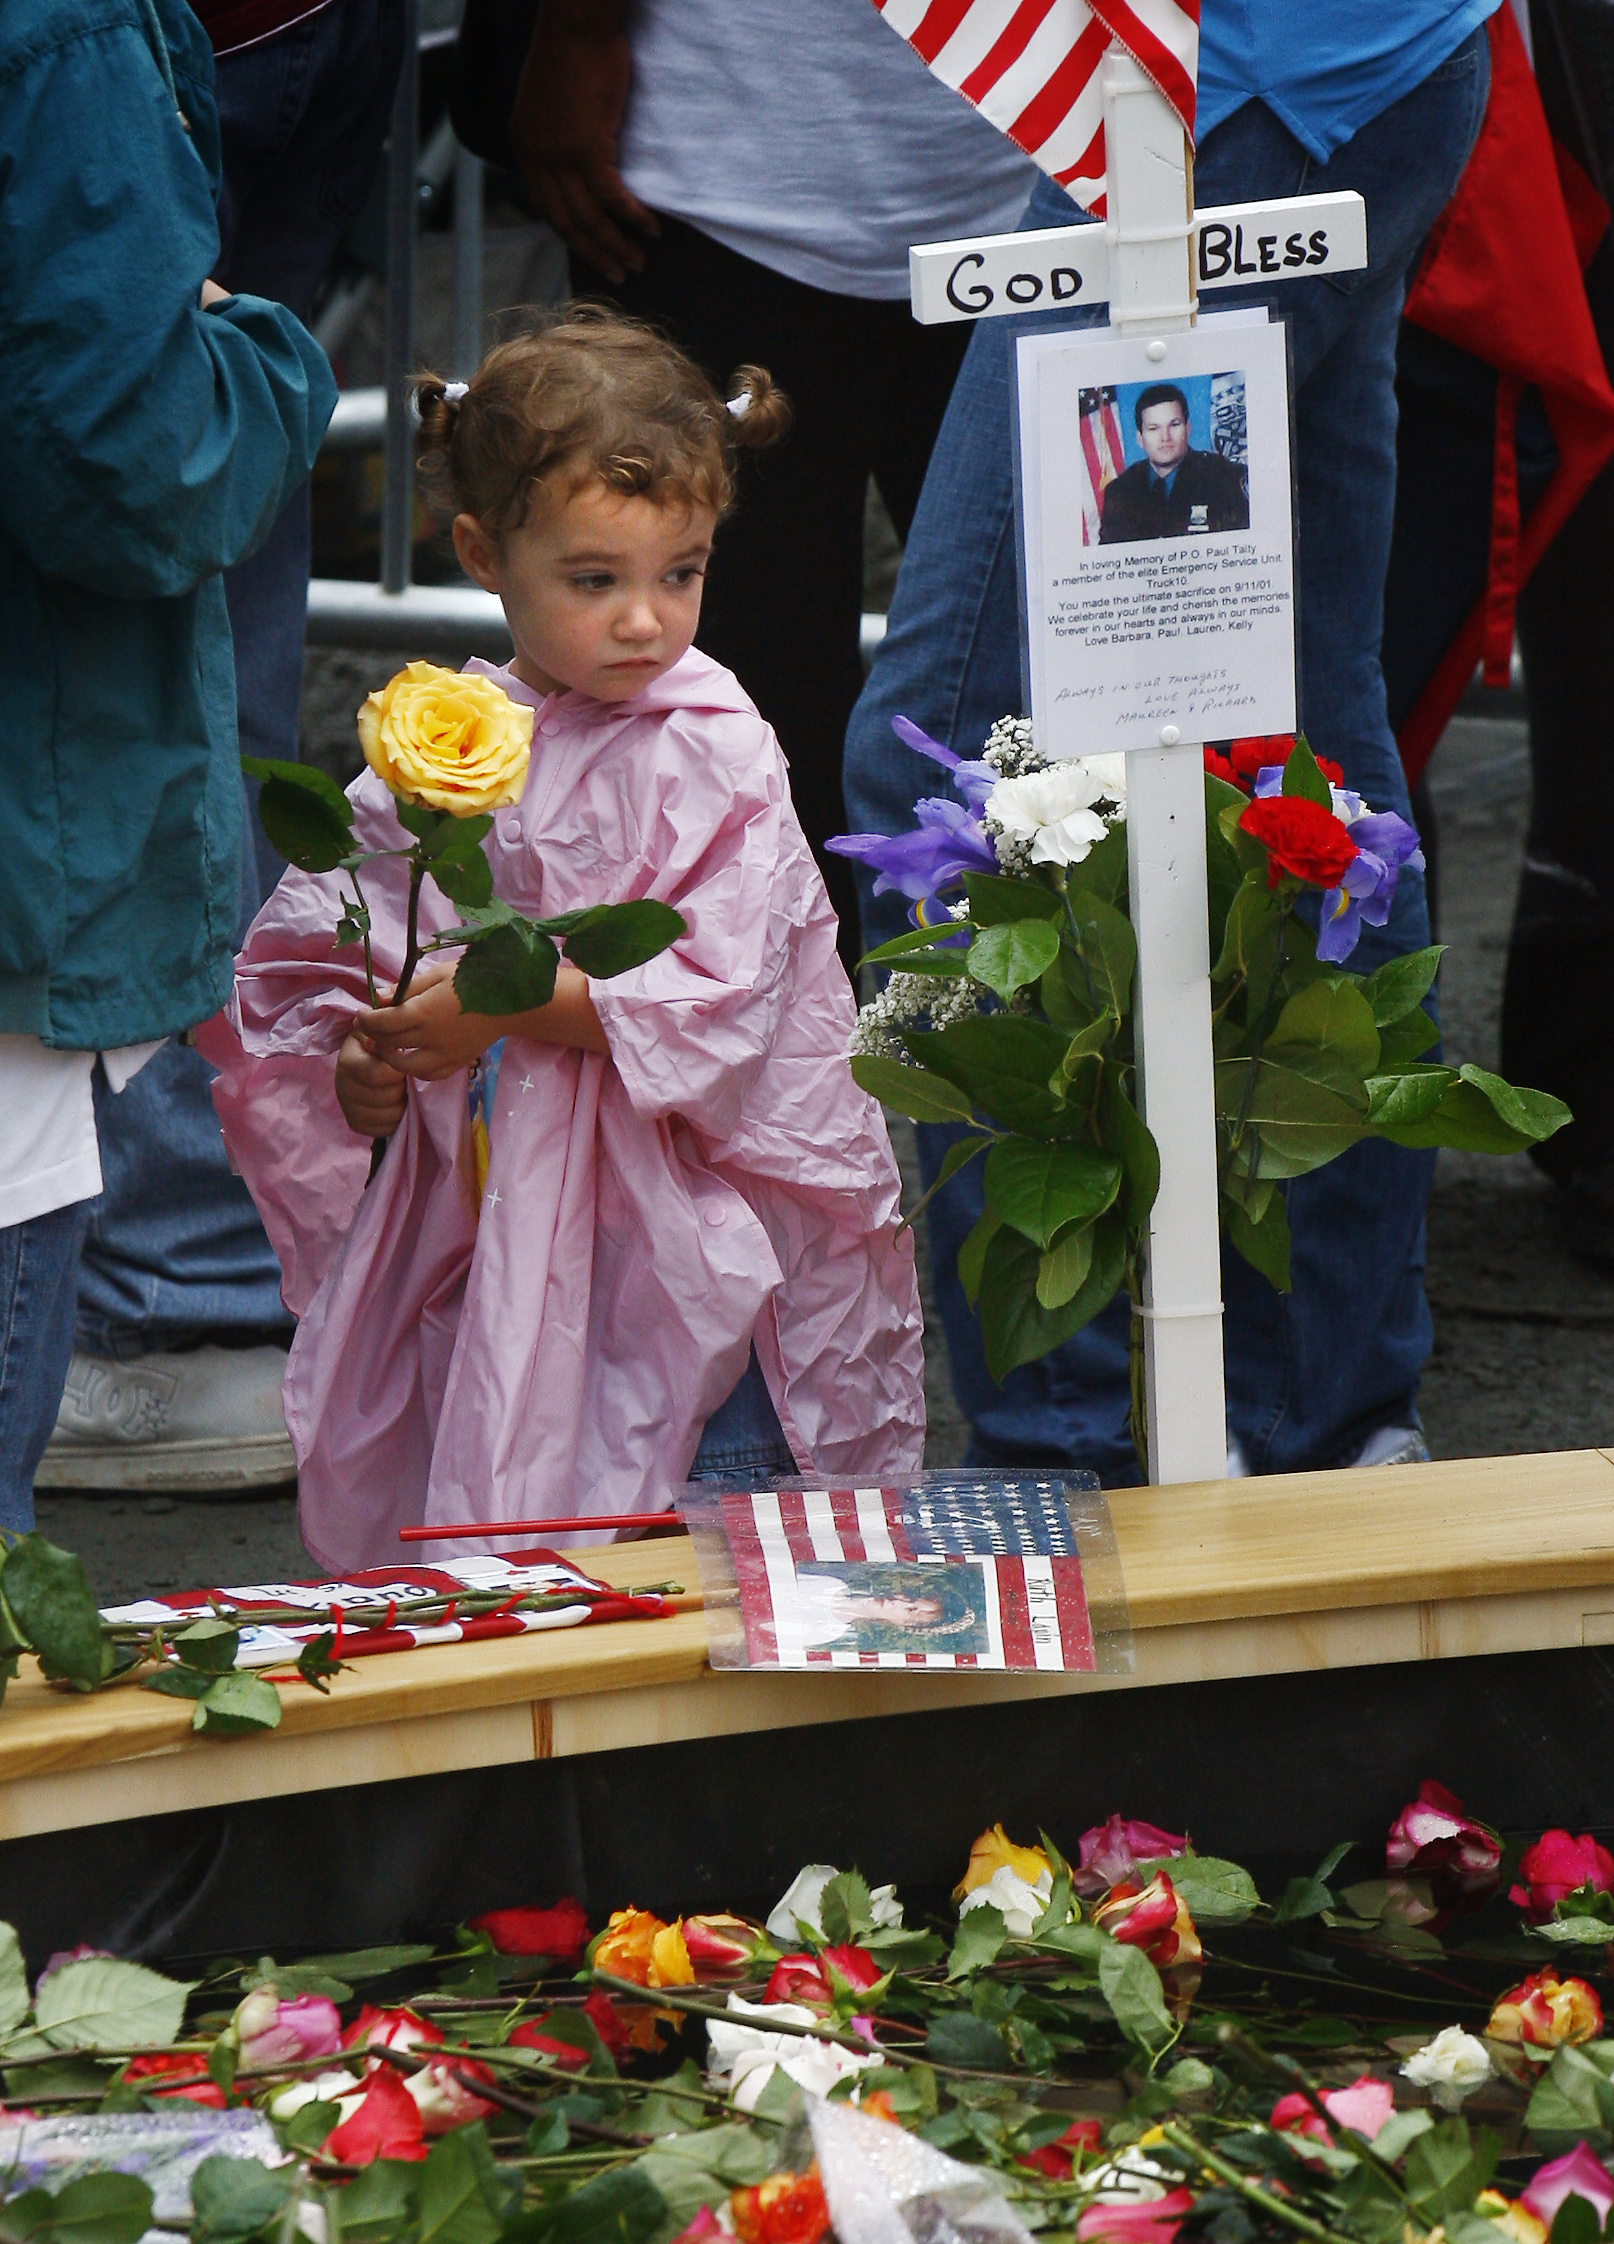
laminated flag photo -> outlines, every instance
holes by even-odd
[[[1124,1605],[1106,1501],[1090,1475],[1040,1476],[928,1474],[904,1488],[828,1488],[795,1482],[747,1492],[691,1486],[679,1501],[679,1516],[695,1541],[713,1666],[848,1671],[912,1670],[1109,1672],[1131,1664]]]

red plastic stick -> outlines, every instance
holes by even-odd
[[[549,1539],[558,1534],[600,1530],[616,1530],[669,1524],[677,1516],[669,1511],[659,1511],[492,1523],[473,1520],[449,1526],[407,1527],[398,1531],[401,1542],[419,1542],[444,1539],[531,1535]]]

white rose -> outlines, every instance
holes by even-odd
[[[1119,2152],[1114,2159],[1082,2176],[1082,2180],[1091,2187],[1090,2203],[1124,2205],[1155,2201],[1166,2194],[1167,2180],[1164,2169],[1132,2145]]]
[[[1444,2029],[1405,2061],[1401,2069],[1403,2076],[1430,2091],[1433,2100],[1442,2110],[1457,2112],[1464,2098],[1481,2085],[1493,2072],[1491,2059],[1482,2041],[1454,2025]]]
[[[799,2085],[823,2096],[841,2079],[884,2061],[879,2051],[861,2053],[813,2038],[767,2030],[767,2020],[811,2026],[817,2022],[814,2012],[797,2005],[755,2005],[731,1994],[728,2009],[738,2017],[758,2020],[756,2026],[714,2019],[707,2024],[714,2083],[726,2086],[735,2106],[742,2111],[753,2111],[775,2069]]]
[[[1105,821],[1090,807],[1107,792],[1097,777],[1078,760],[1051,765],[1047,769],[996,782],[986,799],[984,813],[1010,840],[1030,844],[1031,862],[1064,865],[1080,863],[1107,833]]]
[[[1002,1864],[989,1879],[965,1896],[959,1908],[960,1918],[976,1907],[989,1904],[1001,1913],[1008,1936],[1018,1939],[1030,1938],[1051,1897],[1052,1883],[1050,1871],[1041,1871],[1034,1886],[1020,1876],[1010,1865]]]
[[[833,1865],[811,1864],[804,1866],[767,1919],[765,1929],[774,1940],[794,1944],[799,1937],[798,1923],[821,1938],[825,1937],[820,1912],[824,1889],[839,1873]],[[894,1885],[888,1883],[870,1890],[870,1916],[876,1928],[899,1928],[903,1921],[903,1909],[896,1897]]]
[[[271,2098],[267,2109],[275,2120],[286,2121],[307,2104],[317,2101],[338,2102],[344,2097],[355,2096],[363,2085],[358,2077],[346,2070],[333,2070],[311,2078],[305,2078],[282,2089]]]

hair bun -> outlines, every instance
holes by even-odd
[[[419,428],[422,446],[428,451],[446,450],[452,439],[461,403],[468,391],[468,385],[462,382],[450,382],[433,372],[417,377],[411,389],[411,406]]]
[[[776,442],[790,427],[793,416],[789,400],[764,367],[746,364],[736,370],[728,386],[729,440],[737,447],[747,449],[760,448]]]

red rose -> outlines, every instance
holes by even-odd
[[[771,2175],[758,2186],[735,2190],[729,2200],[735,2230],[744,2244],[816,2244],[830,2233],[831,2224],[822,2184],[815,2165],[804,2175],[782,2172]]]
[[[196,2053],[164,2052],[137,2057],[127,2063],[119,2076],[122,2083],[141,2084],[143,2091],[160,2097],[177,2098],[218,2109],[226,2109],[227,2097],[212,2080],[199,2078],[206,2070],[204,2058]],[[164,2077],[190,2080],[193,2085],[163,2089],[144,2085]]]
[[[1071,2178],[1074,2170],[1075,2154],[1097,2151],[1101,2143],[1101,2131],[1099,2121],[1089,2119],[1073,2121],[1055,2142],[1018,2155],[1016,2162],[1040,2172],[1051,2179],[1063,2181]]]
[[[575,1899],[565,1898],[551,1908],[512,1908],[487,1913],[470,1921],[471,1930],[485,1932],[498,1953],[516,1956],[545,1956],[565,1961],[580,1954],[589,1937],[586,1913]]]
[[[365,2094],[355,2111],[328,2135],[320,2155],[327,2160],[348,2166],[367,2165],[377,2159],[422,2160],[427,2155],[421,2111],[391,2065],[380,2065],[370,2078]]]
[[[488,2117],[499,2107],[470,2088],[471,2080],[491,2086],[494,2076],[487,2066],[463,2055],[427,2064],[404,2078],[404,2088],[420,2113],[424,2133],[428,2136],[442,2135],[462,2125]]]
[[[1343,823],[1331,811],[1303,796],[1278,796],[1252,801],[1241,815],[1238,825],[1265,846],[1269,856],[1268,885],[1275,888],[1286,873],[1319,888],[1334,887],[1359,852]]]
[[[341,2048],[348,2050],[378,2046],[406,2050],[420,2044],[440,2045],[446,2038],[440,2028],[406,2008],[381,2008],[365,2003],[358,2017],[342,2036]]]
[[[1094,1912],[1092,1922],[1120,1943],[1139,1947],[1158,1968],[1201,1960],[1203,1952],[1190,1912],[1181,1901],[1168,1875],[1162,1870],[1141,1890],[1133,1879],[1119,1882]]]
[[[829,1986],[816,1958],[803,1952],[783,1955],[770,1975],[763,1997],[765,2004],[793,2003],[812,2008],[828,2009],[832,2000]]]
[[[1562,1981],[1550,1964],[1496,1998],[1485,2032],[1489,2038],[1510,2044],[1552,2049],[1567,2043],[1575,2045],[1600,2037],[1604,2023],[1601,2003],[1594,1989],[1576,1976]]]
[[[740,1976],[746,1972],[768,1939],[762,1928],[748,1920],[723,1913],[690,1916],[681,1921],[686,1950],[698,1979]]]
[[[603,1990],[596,1988],[582,2005],[583,2015],[589,2019],[604,2047],[614,2060],[620,2062],[634,2044],[632,2032],[622,2013]]]
[[[1575,1839],[1564,1829],[1555,1829],[1545,1832],[1520,1858],[1519,1870],[1523,1883],[1510,1889],[1509,1898],[1539,1923],[1552,1915],[1564,1896],[1586,1885],[1599,1892],[1614,1891],[1614,1855],[1588,1834]]]
[[[876,1984],[883,1974],[874,1959],[865,1949],[852,1945],[840,1945],[825,1948],[820,1954],[819,1961],[827,1976],[830,1970],[855,1991],[862,1992]]]
[[[549,2057],[567,2070],[581,2070],[588,2062],[588,2051],[581,2047],[549,2036],[542,2029],[551,2022],[548,2014],[542,2020],[524,2023],[509,2035],[509,2046],[531,2048]]]
[[[1502,1853],[1500,1837],[1490,1827],[1464,1814],[1461,1800],[1435,1781],[1424,1780],[1415,1801],[1404,1807],[1389,1830],[1386,1849],[1387,1867],[1393,1871],[1417,1870],[1425,1873],[1448,1867],[1468,1876],[1495,1870]]]

